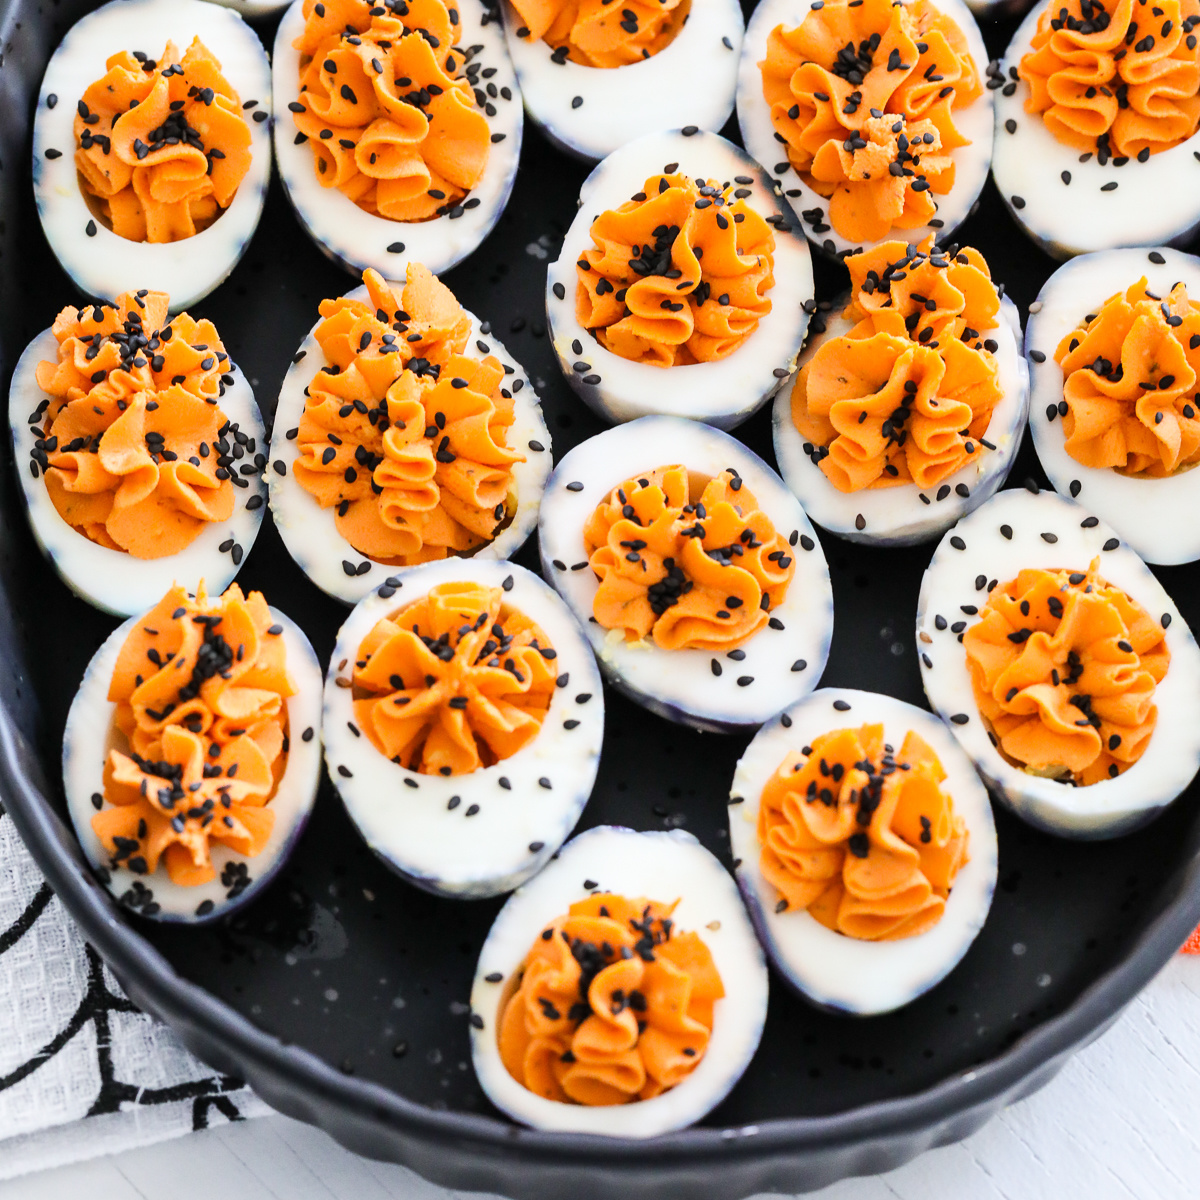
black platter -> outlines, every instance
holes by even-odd
[[[888,1170],[928,1147],[967,1136],[1002,1106],[1046,1083],[1072,1051],[1101,1032],[1200,921],[1200,789],[1195,786],[1148,829],[1111,843],[1089,844],[1049,839],[999,810],[1000,882],[986,927],[960,966],[937,988],[898,1013],[859,1021],[815,1012],[774,980],[762,1050],[728,1100],[699,1127],[644,1144],[540,1133],[513,1127],[485,1101],[470,1066],[466,1003],[477,951],[500,902],[441,901],[401,883],[364,848],[327,781],[295,858],[265,896],[231,921],[201,931],[159,926],[121,913],[90,876],[65,819],[58,760],[66,711],[89,657],[116,623],[69,594],[37,552],[25,521],[5,438],[0,525],[0,780],[4,803],[57,892],[137,1002],[172,1025],[192,1050],[219,1069],[241,1075],[276,1109],[321,1126],[355,1151],[404,1163],[445,1186],[528,1197],[625,1195],[718,1198],[815,1189],[843,1176]],[[445,280],[526,367],[543,403],[558,455],[602,427],[562,382],[544,329],[544,270],[570,220],[586,167],[562,156],[528,125],[518,186],[495,233]],[[5,379],[26,342],[77,296],[43,241],[33,207],[28,166],[31,104],[51,49],[94,0],[0,0],[0,331]],[[599,780],[582,822],[688,828],[727,863],[726,790],[746,738],[693,733],[646,714],[609,690],[609,719]],[[347,292],[354,282],[320,255],[299,227],[276,180],[258,233],[231,279],[191,312],[212,318],[270,420],[279,383],[322,298]],[[836,626],[826,683],[879,690],[923,704],[912,637],[917,590],[931,547],[880,552],[824,537],[835,590]],[[346,610],[319,592],[292,563],[269,519],[239,578],[302,624],[324,661]],[[979,247],[1023,313],[1054,264],[1019,233],[990,185],[958,240]],[[1157,572],[1193,627],[1200,626],[1200,566]],[[773,462],[765,410],[737,431],[752,448]],[[818,263],[818,296],[830,299],[843,288],[844,270]],[[1027,438],[1010,482],[1042,478]],[[990,53],[1001,54],[1015,23],[985,26]],[[532,544],[518,558],[537,569]],[[272,23],[255,23],[270,46]]]

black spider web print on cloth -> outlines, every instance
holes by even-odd
[[[32,861],[0,803],[0,990],[0,1132],[0,1139],[77,1119],[119,1113],[149,1106],[178,1105],[185,1114],[190,1100],[190,1128],[205,1129],[217,1114],[226,1121],[243,1120],[239,1094],[247,1095],[240,1079],[210,1073],[124,996],[95,949],[85,943]]]

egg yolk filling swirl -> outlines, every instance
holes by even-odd
[[[556,686],[555,650],[543,631],[517,609],[504,603],[504,590],[467,582],[437,585],[424,598],[379,621],[359,646],[352,677],[356,721],[382,755],[402,766],[424,774],[464,775],[509,757],[529,744],[539,733]]]
[[[1200,388],[1200,311],[1179,282],[1164,299],[1150,292],[1145,278],[1107,300],[1100,310],[1062,340],[1054,354],[1064,373],[1064,398],[1058,407],[1063,423],[1066,450],[1081,465],[1148,477],[1164,477],[1200,463]]]
[[[202,584],[194,598],[177,585],[132,629],[121,649],[107,695],[116,705],[114,726],[124,745],[110,750],[104,768],[104,793],[92,797],[98,809],[91,823],[113,865],[152,875],[163,860],[171,883],[192,887],[217,878],[210,851],[216,842],[247,858],[261,854],[271,834],[276,816],[270,805],[286,766],[288,747],[287,699],[297,691],[287,669],[283,631],[258,591],[245,596],[235,583],[220,597],[208,598]],[[221,879],[236,894],[246,876],[230,862]]]
[[[831,0],[813,7],[797,27],[777,26],[769,35],[765,58],[758,64],[776,138],[784,144],[789,162],[809,187],[830,200],[829,225],[850,241],[876,241],[894,228],[905,229],[926,225],[938,210],[932,196],[948,193],[954,182],[953,150],[970,143],[955,125],[954,110],[969,105],[983,93],[962,29],[928,0],[897,4],[889,0]],[[827,230],[818,218],[815,232]]]
[[[143,291],[121,295],[114,304],[100,302],[61,310],[52,329],[58,344],[57,360],[38,363],[35,376],[46,397],[35,415],[42,425],[32,453],[31,470],[44,476],[47,491],[62,519],[93,542],[147,560],[183,551],[210,522],[226,521],[233,513],[235,488],[250,485],[237,474],[236,461],[245,452],[237,438],[245,438],[218,405],[233,366],[212,323],[181,314],[169,319],[167,294]]]
[[[793,550],[732,467],[709,480],[678,465],[662,467],[625,481],[597,506],[583,527],[588,562],[600,581],[593,603],[593,616],[611,635],[633,643],[649,638],[661,649],[729,650],[741,645],[769,622],[771,612],[782,603],[795,571]]]
[[[251,136],[238,94],[223,76],[218,59],[196,37],[181,58],[175,44],[168,42],[161,57],[154,61],[141,52],[121,52],[107,59],[105,75],[87,88],[79,100],[74,125],[76,169],[85,198],[99,219],[118,236],[137,242],[166,243],[186,239],[212,224],[232,201],[249,168]]]
[[[592,247],[585,250],[577,263],[576,316],[602,346],[623,358],[663,367],[719,360],[733,353],[771,310],[775,240],[768,223],[747,202],[749,177],[738,177],[733,188],[676,173],[652,176],[630,201],[597,217],[591,227]]]
[[[714,1023],[714,1004],[726,994],[708,946],[697,933],[677,931],[670,915],[676,905],[595,892],[543,928],[509,986],[512,990],[502,1008],[498,1036],[501,1060],[513,1079],[548,1100],[596,1106],[622,1104],[659,1095],[684,1081],[704,1057]]]
[[[620,67],[652,57],[672,41],[686,21],[690,11],[690,0],[623,0],[619,7],[610,0],[512,0],[521,23],[516,32],[518,37],[531,41],[543,40],[553,48],[552,60],[559,64],[570,61],[586,66],[602,68]]]
[[[801,751],[789,753],[762,790],[757,827],[762,875],[780,894],[776,912],[805,910],[825,927],[853,938],[876,941],[900,939],[925,933],[940,920],[957,873],[967,863],[969,835],[963,817],[954,811],[953,799],[943,787],[946,775],[935,753],[917,733],[908,731],[898,755],[884,740],[883,725],[866,725],[823,733]]]
[[[316,335],[326,362],[307,390],[305,406],[295,437],[299,454],[292,471],[297,482],[324,508],[334,508],[337,531],[360,553],[387,564],[405,565],[472,552],[493,539],[510,521],[518,499],[511,466],[525,457],[507,446],[507,432],[514,419],[513,393],[521,385],[502,386],[509,370],[490,354],[480,358],[465,354],[471,321],[451,292],[423,266],[411,263],[400,295],[373,269],[364,274],[368,298],[323,300]]]
[[[1140,162],[1193,136],[1200,124],[1200,51],[1194,29],[1200,22],[1200,0],[1157,0],[1153,8],[1145,7],[1145,0],[1070,0],[1052,4],[1042,12],[1029,50],[1021,59],[1017,70],[1030,89],[1024,109],[1041,116],[1047,127],[1062,144],[1095,155],[1102,166],[1112,159],[1118,167],[1134,157]]]
[[[310,144],[320,184],[339,190],[362,209],[397,222],[421,222],[445,215],[461,216],[465,197],[483,176],[492,142],[481,92],[476,92],[467,70],[472,51],[455,46],[459,16],[453,0],[304,0],[305,29],[294,44],[300,55],[299,97],[289,105],[299,137]]]
[[[995,746],[1007,761],[1031,774],[1086,786],[1123,773],[1143,755],[1156,723],[1155,687],[1166,675],[1170,659],[1162,626],[1131,598],[1100,576],[1098,559],[1085,571],[1028,569],[992,591],[978,621],[962,635],[975,698]]]

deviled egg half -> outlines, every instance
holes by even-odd
[[[227,915],[253,898],[277,874],[296,845],[311,811],[320,777],[321,668],[303,631],[255,591],[245,597],[235,583],[221,596],[172,586],[152,609],[125,622],[106,639],[89,664],[69,712],[63,736],[63,772],[68,811],[85,854],[97,876],[123,905],[157,920],[196,923]]]
[[[728,1095],[749,1064],[761,1039],[768,1003],[768,970],[735,884],[723,867],[692,835],[679,830],[646,832],[602,825],[582,833],[565,846],[553,862],[511,896],[498,915],[481,951],[471,995],[471,1046],[476,1075],[489,1099],[515,1121],[546,1130],[646,1139],[699,1121]]]
[[[1014,218],[1039,245],[1058,258],[1117,247],[1184,244],[1200,224],[1200,48],[1195,30],[1200,17],[1172,1],[1156,12],[1111,0],[1042,0],[1019,25],[1000,65],[993,171],[995,184]]]
[[[916,624],[923,685],[931,705],[943,717],[994,794],[1023,819],[1046,832],[1079,839],[1111,838],[1148,823],[1188,786],[1200,766],[1200,649],[1177,608],[1142,560],[1100,519],[1055,493],[1008,489],[962,520],[941,542],[923,578]]]
[[[647,417],[609,430],[583,442],[562,458],[548,484],[538,524],[543,574],[561,594],[584,627],[607,679],[639,704],[668,719],[713,732],[735,732],[756,726],[815,688],[827,660],[833,626],[833,600],[827,563],[814,531],[799,503],[764,462],[729,435],[683,418]]]
[[[825,687],[786,709],[759,731],[738,763],[731,788],[729,822],[737,878],[761,941],[784,979],[814,1004],[838,1012],[864,1016],[891,1011],[909,1003],[941,981],[962,958],[986,921],[997,877],[997,839],[988,795],[970,760],[941,721],[928,712],[883,694]]]
[[[67,307],[29,345],[18,362],[9,390],[8,413],[16,468],[34,538],[64,582],[90,604],[123,617],[147,610],[177,581],[194,588],[203,578],[217,591],[229,586],[257,537],[266,504],[264,425],[251,387],[226,354],[214,325],[182,313],[169,318],[167,295],[141,290],[107,301]]]
[[[475,316],[461,307],[450,291],[419,264],[409,264],[406,284],[391,284],[369,270],[363,286],[341,298],[321,303],[321,319],[299,348],[281,386],[271,441],[270,502],[275,523],[293,559],[323,591],[352,605],[399,569],[432,559],[473,555],[502,559],[516,552],[534,529],[542,494],[552,467],[551,440],[538,399],[523,369]]]
[[[301,224],[325,254],[357,276],[369,267],[392,279],[400,276],[408,262],[420,262],[440,274],[470,254],[493,229],[511,193],[520,155],[523,125],[521,95],[498,21],[481,0],[354,0],[326,6],[314,0],[295,0],[280,20],[273,51],[273,84],[276,109],[275,150],[279,173]]]
[[[556,261],[548,268],[546,301],[550,332],[562,371],[577,394],[600,415],[617,422],[654,414],[690,417],[726,429],[739,424],[761,406],[795,364],[815,303],[810,251],[764,171],[741,150],[716,134],[692,130],[651,133],[614,151],[592,171],[581,190],[580,205]]]
[[[992,162],[993,100],[980,75],[990,59],[971,10],[959,0],[761,0],[748,24],[739,70],[737,105],[739,125],[746,150],[770,171],[811,241],[831,255],[843,255],[898,236],[917,245],[930,235],[947,239],[975,208]]]
[[[975,249],[935,245],[930,238],[920,247],[892,241],[846,259],[852,286],[840,315],[824,318],[825,328],[808,340],[796,374],[776,394],[773,412],[774,447],[781,473],[808,513],[821,526],[849,540],[884,546],[910,545],[933,537],[984,501],[1004,483],[1021,442],[1028,410],[1029,377],[1020,346],[1020,321],[1015,305],[993,284],[986,261]]]
[[[1176,564],[1200,559],[1200,524],[1190,518],[1200,504],[1200,401],[1200,259],[1167,248],[1110,250],[1079,256],[1058,269],[1045,283],[1029,317],[1026,341],[1032,384],[1031,423],[1037,455],[1054,486],[1103,518],[1149,563]]]
[[[52,55],[39,89],[33,136],[33,188],[42,229],[58,261],[87,296],[109,299],[143,287],[169,294],[175,310],[192,305],[219,285],[242,257],[261,215],[270,174],[271,76],[266,53],[258,37],[236,12],[201,0],[111,0],[75,23]]]
[[[548,4],[519,0],[503,0],[505,34],[528,114],[557,146],[584,159],[597,160],[650,130],[690,126],[718,132],[733,112],[738,60],[745,25],[738,0],[656,0],[613,8],[602,0],[588,0],[583,4],[561,0]]]
[[[576,620],[551,589],[533,574],[509,562],[478,559],[430,562],[406,571],[359,602],[339,631],[326,682],[323,725],[328,772],[367,845],[392,869],[422,889],[453,898],[481,898],[511,890],[547,864],[574,827],[593,788],[603,736],[604,704],[600,675]]]

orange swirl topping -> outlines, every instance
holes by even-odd
[[[568,60],[586,66],[602,68],[620,67],[652,57],[671,42],[687,20],[690,10],[690,0],[622,0],[619,8],[608,0],[512,0],[522,23],[515,33],[518,37],[531,41],[543,40],[554,49],[553,60],[560,64]]]
[[[1000,300],[983,257],[972,248],[935,248],[930,238],[919,251],[900,242],[889,242],[845,259],[851,275],[851,299],[842,316],[855,324],[846,334],[826,340],[798,372],[791,395],[792,418],[810,456],[837,489],[844,492],[914,483],[921,489],[933,487],[985,452],[984,437],[995,405],[1001,400],[994,339],[981,340],[981,333],[996,326]]]
[[[1171,148],[1195,134],[1200,123],[1200,52],[1193,28],[1200,23],[1200,1],[1157,0],[1152,10],[1141,0],[1066,0],[1042,11],[1029,51],[1019,61],[1018,72],[1031,88],[1024,107],[1030,114],[1040,114],[1048,129],[1064,144],[1096,155],[1102,166],[1112,157],[1119,166],[1133,156],[1143,163],[1152,154]]]
[[[676,905],[595,892],[545,927],[509,985],[512,990],[502,1008],[498,1036],[501,1061],[514,1079],[544,1099],[594,1106],[622,1104],[659,1095],[684,1081],[704,1057],[713,1026],[715,1004],[726,992],[708,946],[695,932],[677,932],[670,916]]]
[[[1088,467],[1109,468],[1132,475],[1163,477],[1200,463],[1200,391],[1196,390],[1200,367],[1200,308],[1189,299],[1185,286],[1179,282],[1165,299],[1150,292],[1145,278],[1107,300],[1100,310],[1060,342],[1054,355],[1064,374],[1063,420],[1066,450],[1075,460]]]
[[[121,648],[107,696],[116,705],[114,728],[124,740],[124,749],[110,749],[104,770],[104,806],[92,819],[93,829],[115,866],[152,875],[163,857],[172,883],[193,887],[216,878],[209,851],[215,842],[249,858],[261,854],[273,829],[275,813],[269,806],[286,766],[288,746],[287,698],[297,693],[287,669],[283,632],[260,592],[245,597],[235,583],[220,597],[208,598],[202,584],[194,598],[177,585],[132,630]],[[237,871],[221,880],[239,891]]]
[[[251,137],[238,94],[221,74],[221,64],[197,36],[181,59],[175,44],[168,42],[159,61],[125,51],[108,58],[106,75],[89,86],[78,103],[74,126],[76,167],[83,193],[94,213],[117,235],[132,241],[162,243],[184,240],[212,224],[231,203],[249,168]]]
[[[992,591],[978,621],[962,636],[976,701],[994,743],[1007,761],[1031,774],[1085,786],[1120,774],[1141,758],[1156,723],[1155,687],[1167,674],[1170,658],[1162,626],[1126,594],[1100,577],[1098,558],[1084,571],[1028,569]]]
[[[758,818],[761,872],[781,895],[775,911],[806,910],[821,924],[847,936],[871,941],[894,940],[923,934],[939,921],[958,871],[968,862],[969,835],[963,817],[954,811],[953,799],[941,786],[947,776],[932,748],[913,730],[907,733],[898,755],[884,741],[883,725],[866,725],[823,733],[799,753],[789,753],[763,789]]]
[[[606,348],[624,358],[663,367],[718,360],[735,352],[773,307],[766,295],[774,285],[774,236],[767,222],[746,201],[743,188],[733,189],[676,173],[652,176],[630,201],[597,217],[590,228],[594,246],[584,251],[577,264],[576,319]]]
[[[338,189],[362,209],[393,221],[420,222],[448,214],[461,217],[464,197],[482,178],[490,150],[490,130],[470,81],[463,72],[471,53],[454,46],[460,16],[452,0],[304,0],[305,29],[294,44],[300,55],[300,98],[289,106],[300,138],[308,138],[321,186]]]
[[[927,224],[937,211],[931,194],[947,194],[954,182],[953,150],[969,143],[954,124],[954,110],[971,104],[983,91],[962,30],[929,0],[899,3],[888,0],[829,0],[813,7],[797,28],[775,27],[768,39],[766,56],[759,65],[776,137],[785,144],[789,163],[815,192],[830,199],[829,222],[840,235],[852,241],[875,241],[894,228],[913,228]]]
[[[664,649],[730,650],[744,643],[768,622],[770,613],[782,603],[795,571],[793,550],[732,467],[709,480],[680,465],[661,467],[623,482],[595,509],[583,527],[589,565],[601,581],[592,606],[595,618],[605,629],[622,632],[626,641],[635,642],[652,635],[655,644]]]
[[[311,383],[296,437],[298,454],[293,470],[297,482],[325,508],[335,508],[337,530],[359,552],[383,563],[407,565],[472,551],[492,540],[509,521],[518,500],[511,467],[525,458],[505,444],[514,416],[513,392],[521,386],[502,387],[507,369],[493,355],[477,358],[464,354],[471,321],[450,291],[422,265],[410,263],[401,296],[373,269],[363,275],[369,298],[323,300],[316,334],[327,364]]]
[[[44,421],[30,468],[43,473],[50,497],[63,520],[95,543],[149,560],[177,553],[189,546],[208,523],[228,520],[234,509],[234,486],[249,486],[235,471],[229,438],[239,432],[217,405],[232,365],[212,324],[181,313],[168,321],[168,295],[144,291],[121,295],[115,304],[99,303],[62,309],[52,329],[58,344],[58,360],[39,362],[35,378],[48,398],[43,403]]]
[[[425,597],[380,620],[359,646],[353,672],[355,720],[382,754],[412,771],[446,776],[467,774],[512,756],[531,742],[539,732],[556,686],[555,651],[545,633],[519,610],[504,602],[504,589],[466,582],[436,585]]]

